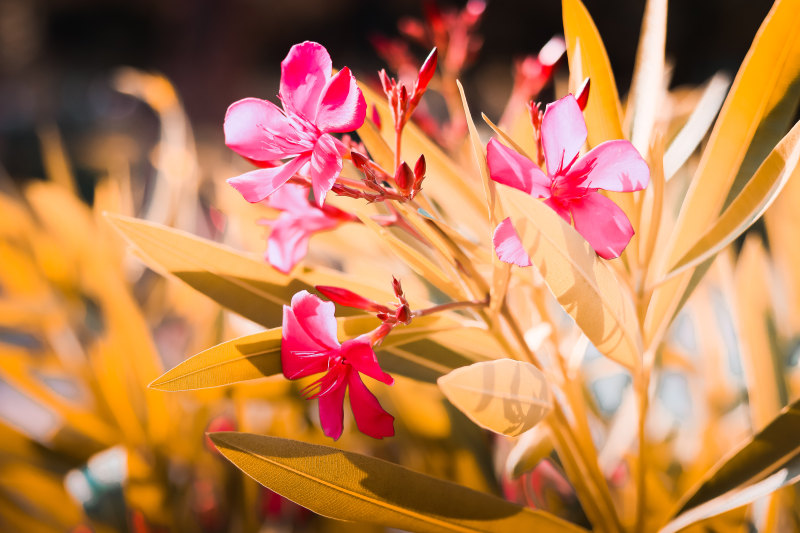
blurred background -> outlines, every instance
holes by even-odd
[[[377,36],[398,37],[397,21],[422,15],[421,0],[378,2],[363,0],[179,0],[167,2],[152,0],[0,0],[0,164],[17,180],[44,175],[36,130],[44,124],[58,124],[83,192],[89,196],[98,172],[85,149],[99,137],[122,131],[137,137],[143,144],[131,147],[132,175],[144,177],[153,171],[147,160],[146,146],[154,144],[159,130],[154,115],[140,101],[116,91],[112,80],[117,68],[124,66],[161,73],[175,85],[198,141],[202,145],[222,147],[222,119],[229,103],[246,96],[273,98],[277,93],[281,61],[292,44],[313,39],[327,46],[337,66],[349,65],[361,79],[376,79],[376,71],[385,66],[371,44]],[[721,68],[734,74],[771,3],[767,0],[673,0],[670,5],[667,51],[674,64],[673,85],[702,83]],[[560,1],[546,0],[535,2],[489,2],[479,30],[485,41],[477,61],[462,76],[474,109],[498,117],[512,85],[513,59],[536,53],[551,36],[561,32]],[[604,38],[622,93],[630,81],[644,1],[639,0],[585,1]],[[411,47],[421,60],[428,51]]]
[[[149,382],[193,353],[261,328],[219,308],[203,295],[151,272],[124,253],[124,244],[100,215],[103,210],[137,216],[262,254],[264,230],[253,219],[262,216],[227,187],[223,180],[251,168],[224,146],[222,123],[228,104],[250,95],[276,101],[282,59],[293,44],[310,39],[326,45],[336,67],[349,66],[360,80],[377,84],[377,71],[407,51],[394,42],[410,19],[423,19],[423,1],[309,0],[0,0],[0,531],[132,531],[374,531],[366,527],[321,520],[260,487],[211,452],[203,434],[208,431],[238,429],[328,444],[314,419],[315,404],[302,400],[295,387],[282,379],[174,395],[146,389]],[[398,438],[378,442],[347,433],[336,445],[398,462],[414,469],[544,508],[551,498],[531,499],[519,480],[500,487],[491,449],[499,444],[445,404],[437,393],[398,379],[389,404],[398,416]],[[673,87],[700,86],[720,70],[734,75],[771,3],[767,0],[672,0],[666,41]],[[484,39],[481,51],[461,74],[473,114],[500,118],[514,82],[515,61],[537,53],[561,28],[560,1],[507,2],[489,1],[476,32]],[[644,0],[584,0],[606,44],[623,99],[631,78]],[[741,378],[702,367],[704,375],[718,377],[713,404],[721,411],[742,403]],[[598,402],[602,417],[616,412],[627,377],[597,364],[596,387],[605,385],[617,402]],[[679,335],[706,365],[709,352],[724,354],[714,364],[726,370],[735,350],[710,350],[703,343],[724,344],[725,336],[698,341],[678,322]],[[550,510],[580,523],[585,518],[562,479],[552,474],[563,505]],[[699,97],[699,89],[676,90],[672,112],[683,120]],[[733,430],[721,424],[713,433],[734,440],[748,429],[740,415]],[[659,416],[670,431],[686,418],[687,407],[672,418]],[[407,49],[419,64],[430,51],[411,42]],[[716,320],[708,305],[696,312],[698,324]],[[713,462],[728,442],[700,450]],[[461,10],[465,3],[442,0],[441,9]],[[562,60],[555,75],[563,87],[567,63]],[[684,397],[686,382],[675,377],[676,396]],[[539,99],[549,102],[555,96],[549,83]],[[796,238],[788,225],[783,243]],[[787,339],[800,329],[799,315]]]

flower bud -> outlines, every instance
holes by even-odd
[[[364,170],[368,164],[369,158],[359,152],[355,151],[351,151],[351,159],[355,167],[360,170]]]
[[[416,98],[424,92],[432,78],[436,70],[438,55],[437,47],[434,47],[420,69],[414,93]]]
[[[415,181],[420,180],[424,177],[426,170],[426,163],[425,158],[423,153],[418,159],[415,165],[414,169],[414,173]]]
[[[586,106],[588,102],[590,87],[590,78],[587,77],[582,84],[577,93],[575,97],[581,111],[585,110]]]
[[[388,307],[363,297],[349,290],[343,288],[330,286],[315,286],[316,290],[335,303],[348,307],[352,307],[372,312],[383,313],[389,313]]]
[[[405,162],[401,162],[396,171],[394,178],[394,180],[398,188],[401,192],[406,193],[411,190],[412,187],[415,180],[414,174],[409,166]]]

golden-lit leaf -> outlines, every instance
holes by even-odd
[[[718,118],[680,211],[666,253],[667,265],[675,264],[690,251],[695,242],[692,237],[699,232],[705,233],[718,217],[758,126],[780,102],[780,98],[800,74],[800,33],[796,31],[796,15],[800,10],[800,0],[777,0],[762,24],[740,69]],[[645,329],[648,342],[659,338],[699,280],[700,274],[690,283],[694,271],[689,270],[657,288],[648,310]]]
[[[652,134],[664,91],[663,82],[665,62],[664,57],[667,23],[667,0],[648,0],[645,7],[632,82],[629,97],[629,108],[632,112],[631,141],[640,153],[645,153],[649,147]]]
[[[436,264],[424,254],[392,233],[389,229],[378,224],[362,211],[356,214],[363,224],[374,231],[384,244],[422,278],[433,284],[440,290],[452,298],[459,299],[464,297],[462,288]]]
[[[388,527],[420,532],[500,532],[529,530],[541,532],[582,531],[578,527],[546,513],[525,508],[496,497],[418,473],[382,460],[329,447],[273,437],[241,433],[213,433],[211,438],[222,454],[247,474],[266,487],[316,513],[337,519],[371,523]]]
[[[800,123],[799,121],[774,149],[739,194],[711,227],[672,268],[667,277],[676,275],[709,259],[733,241],[762,216],[772,203],[790,178],[800,179]]]
[[[165,391],[178,391],[223,386],[243,381],[276,375],[282,373],[280,354],[282,328],[276,328],[222,343],[185,360],[150,384],[150,388]],[[378,348],[379,359],[383,363],[382,352],[390,352],[393,356],[402,358],[406,354],[421,359],[429,358],[434,364],[445,348],[429,340],[428,350],[418,350],[414,348],[419,342],[427,341],[430,336],[444,331],[465,329],[461,324],[442,315],[432,315],[417,318],[408,326],[398,325]],[[379,325],[378,320],[370,316],[342,318],[338,320],[338,333],[341,340],[352,338],[370,331]],[[387,370],[397,371],[395,365],[384,365]],[[441,370],[448,371],[451,367],[445,362]],[[406,374],[402,370],[407,367],[401,365],[399,373]]]
[[[754,234],[749,234],[741,250],[734,272],[735,293],[733,298],[736,303],[734,311],[738,328],[739,348],[742,361],[744,379],[748,392],[748,403],[754,430],[759,431],[776,416],[784,404],[780,398],[786,397],[786,387],[782,370],[783,362],[773,349],[770,340],[768,320],[770,309],[770,268],[767,255],[760,238]],[[733,292],[734,287],[726,287]]]
[[[546,426],[540,424],[522,434],[508,454],[505,465],[505,473],[510,477],[515,479],[528,472],[538,465],[541,460],[547,458],[553,450],[553,440]]]
[[[664,155],[664,172],[666,181],[670,180],[689,158],[705,137],[712,125],[724,101],[731,82],[729,76],[723,73],[717,73],[708,81],[701,97],[689,118],[683,127],[673,139]]]
[[[385,170],[390,173],[394,172],[393,165],[394,154],[392,150],[381,135],[377,127],[370,119],[366,119],[362,127],[357,130],[359,137],[367,149],[372,160]]]
[[[580,0],[562,0],[563,23],[567,48],[567,56],[572,70],[578,56],[580,58],[581,78],[590,77],[591,86],[588,103],[583,113],[587,124],[589,145],[593,147],[605,141],[624,137],[621,125],[621,108],[615,81],[604,45],[595,25],[584,5]],[[575,55],[578,46],[580,56]],[[577,80],[579,84],[583,80]]]
[[[500,359],[493,361],[477,363],[466,367],[459,368],[438,379],[439,387],[448,399],[452,403],[478,425],[494,432],[510,436],[516,436],[531,428],[544,418],[552,408],[552,403],[549,386],[543,373],[529,363],[507,359]]]
[[[674,520],[663,531],[675,531],[688,524],[748,503],[777,489],[800,479],[800,400],[784,408],[762,431],[752,437],[726,458],[721,461],[683,498]]]
[[[164,274],[171,274],[209,297],[220,304],[265,327],[273,327],[281,323],[283,305],[288,305],[293,294],[302,290],[312,290],[312,284],[345,286],[367,297],[379,300],[391,300],[388,296],[368,286],[331,271],[304,269],[295,278],[280,273],[261,260],[217,243],[203,239],[187,233],[157,224],[122,216],[107,214],[107,218],[118,231],[132,244],[151,268]],[[360,312],[351,308],[342,308],[339,314],[350,315]]]
[[[529,195],[508,187],[503,187],[498,190],[523,243],[524,248],[561,305],[600,352],[628,368],[636,368],[640,361],[642,350],[635,309],[630,295],[619,282],[606,262],[598,257],[594,250],[577,232],[549,207]]]

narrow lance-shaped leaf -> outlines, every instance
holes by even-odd
[[[452,403],[478,425],[494,432],[510,436],[516,436],[531,428],[543,419],[552,408],[552,402],[547,381],[543,373],[529,363],[507,359],[478,363],[457,369],[438,379],[439,388]]]
[[[329,447],[280,438],[242,433],[213,433],[210,437],[222,454],[248,475],[269,489],[319,514],[337,519],[370,523],[388,527],[424,533],[455,532],[495,532],[520,531],[555,532],[584,530],[545,512],[530,510],[491,495],[478,492],[459,485],[417,473],[386,461]]]
[[[506,187],[497,189],[511,216],[515,227],[530,258],[561,305],[600,352],[630,369],[636,368],[640,362],[642,350],[636,314],[630,293],[625,291],[607,264],[600,259],[584,238],[551,209],[543,203],[522,192]]]
[[[691,184],[666,249],[666,267],[679,261],[693,246],[692,236],[707,230],[718,215],[759,125],[772,110],[769,105],[777,105],[781,100],[775,97],[784,93],[793,80],[800,76],[800,33],[796,31],[796,15],[800,10],[800,0],[777,0],[759,30],[729,93],[702,157],[696,174]],[[648,343],[661,338],[682,304],[699,280],[699,276],[692,280],[693,272],[689,269],[681,275],[657,288],[648,309],[645,330]]]
[[[796,482],[800,475],[800,399],[783,409],[779,415],[761,431],[745,442],[742,446],[712,469],[697,486],[684,496],[674,519],[663,531],[675,531],[689,524],[751,502],[785,485]]]
[[[667,277],[671,277],[696,266],[715,255],[732,242],[761,217],[774,201],[790,178],[800,179],[800,122],[798,122],[773,150],[739,194],[711,227],[672,268]]]
[[[209,241],[172,228],[145,221],[118,215],[106,214],[106,218],[135,248],[148,266],[161,273],[173,275],[225,307],[266,327],[273,327],[281,323],[283,305],[288,305],[293,294],[302,290],[313,290],[314,285],[344,286],[374,300],[391,300],[391,296],[359,282],[344,275],[322,269],[305,269],[295,277],[284,275],[273,269],[263,261],[215,242]],[[339,314],[352,315],[361,312],[351,308],[342,308]]]
[[[230,385],[238,382],[276,375],[282,372],[280,353],[282,332],[281,328],[276,328],[222,343],[185,360],[150,384],[150,388],[165,391],[179,391]],[[464,328],[461,323],[442,315],[433,315],[417,318],[408,326],[397,326],[378,349],[379,359],[383,365],[385,357],[392,359],[384,367],[388,371],[421,379],[419,374],[427,370],[437,376],[461,364],[472,362],[475,355],[464,352],[454,352],[436,342],[434,335],[453,330],[458,330],[467,334],[474,328]],[[379,323],[373,316],[342,318],[338,320],[339,338],[343,341],[374,329]]]

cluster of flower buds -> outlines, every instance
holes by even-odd
[[[420,192],[426,171],[426,165],[424,155],[419,156],[413,170],[406,162],[401,162],[398,166],[393,177],[388,175],[383,169],[361,153],[354,151],[350,154],[352,162],[365,176],[364,182],[374,193],[359,191],[359,198],[365,199],[370,202],[383,201],[390,199],[401,201],[407,201],[412,199]],[[396,188],[392,189],[387,186],[393,180]]]
[[[526,101],[536,97],[548,82],[556,65],[566,50],[566,44],[562,36],[554,36],[544,45],[537,55],[530,55],[515,63],[514,85],[512,92],[511,99],[519,99]]]
[[[390,106],[396,131],[400,131],[408,120],[419,103],[435,72],[437,63],[438,53],[435,47],[423,64],[410,92],[404,83],[388,76],[383,68],[379,73],[382,87]]]
[[[329,286],[315,286],[316,290],[333,302],[343,306],[356,308],[375,313],[382,324],[370,334],[371,341],[374,346],[379,345],[385,336],[398,324],[408,325],[414,317],[399,280],[392,277],[392,287],[398,302],[388,305],[383,305],[344,288]]]

